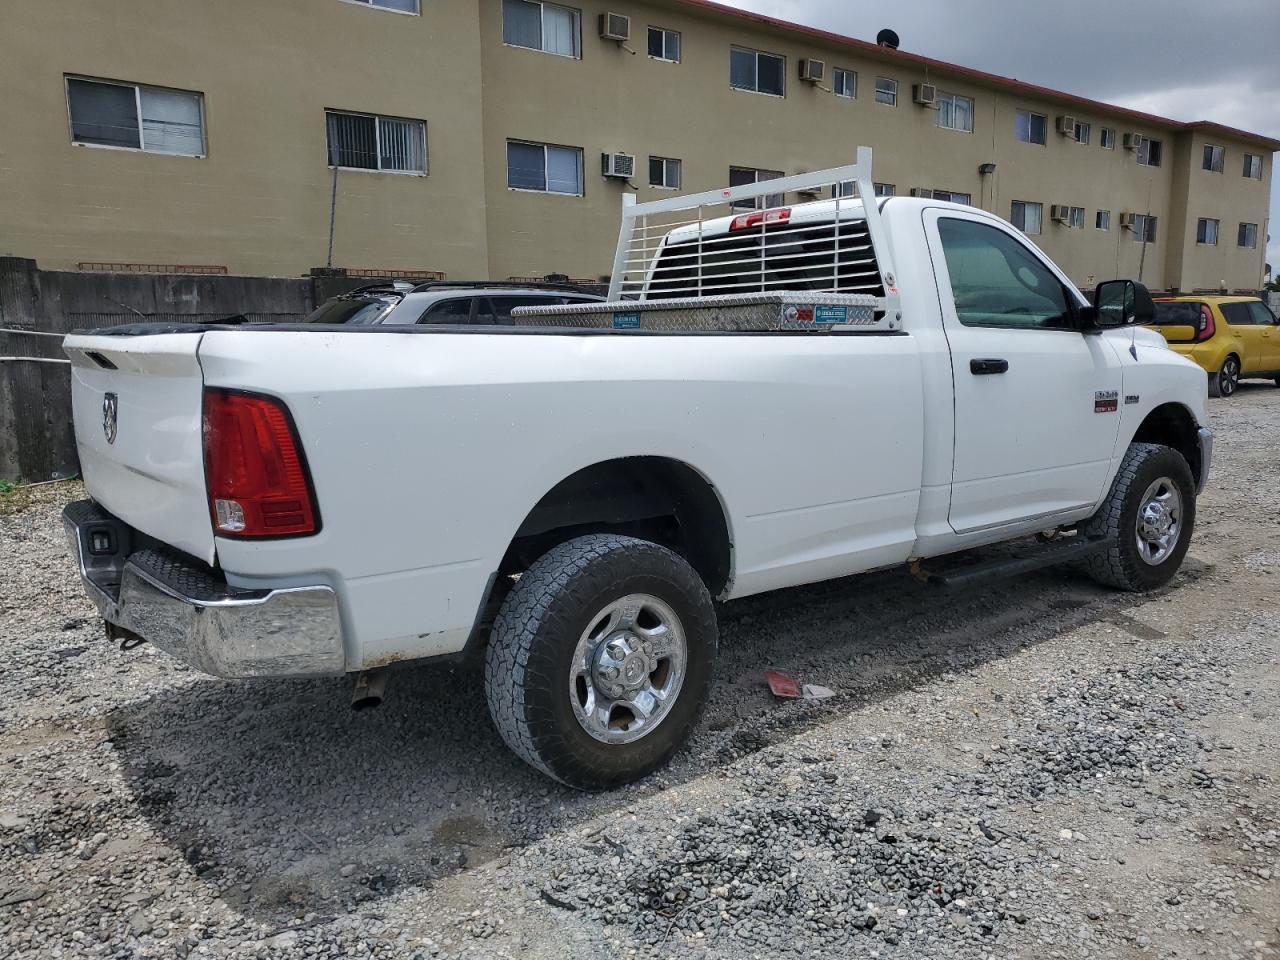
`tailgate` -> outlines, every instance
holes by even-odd
[[[202,375],[197,356],[201,333],[168,333],[152,335],[70,335],[62,346],[72,362],[72,394],[74,427],[83,477],[90,496],[117,517],[142,532],[212,564],[214,557],[214,542],[205,488],[202,442]]]

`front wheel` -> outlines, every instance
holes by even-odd
[[[1178,570],[1187,551],[1194,526],[1196,503],[1195,481],[1186,460],[1178,451],[1162,445],[1136,442],[1129,446],[1108,496],[1099,511],[1084,524],[1082,531],[1086,536],[1106,538],[1109,549],[1086,560],[1085,571],[1099,583],[1129,591],[1152,590],[1169,582]]]
[[[486,657],[486,693],[493,722],[509,748],[533,767],[571,787],[585,790],[612,787],[640,778],[666,762],[695,726],[709,689],[717,645],[717,627],[711,599],[700,577],[681,557],[658,544],[619,535],[589,535],[565,542],[536,560],[514,586],[497,615]]]

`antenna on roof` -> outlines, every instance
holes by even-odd
[[[897,33],[891,29],[886,28],[879,31],[876,38],[876,43],[881,46],[896,50],[899,46],[900,41]]]

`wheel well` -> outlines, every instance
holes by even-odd
[[[715,489],[701,474],[682,462],[662,457],[631,457],[602,462],[583,469],[562,480],[537,503],[521,525],[505,555],[499,573],[509,574],[521,571],[549,549],[566,540],[592,532],[622,533],[660,543],[683,556],[701,577],[714,598],[728,585],[731,566],[729,533],[724,511]]]
[[[1148,442],[1167,446],[1181,453],[1189,465],[1197,483],[1201,481],[1202,464],[1197,432],[1198,428],[1195,418],[1186,407],[1176,403],[1167,403],[1156,408],[1148,414],[1133,437],[1133,442]]]

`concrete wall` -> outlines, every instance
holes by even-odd
[[[481,172],[479,43],[474,0],[423,0],[423,16],[407,16],[339,0],[222,0],[216,3],[173,3],[162,0],[114,0],[110,3],[45,0],[5,4],[0,42],[0,86],[7,92],[0,110],[0,197],[0,252],[35,257],[46,267],[72,269],[82,260],[223,265],[232,273],[298,275],[326,262],[331,182],[327,159],[325,108],[333,108],[426,120],[429,176],[344,170],[339,177],[334,265],[362,268],[443,270],[456,277],[484,272],[486,245]],[[64,82],[67,74],[190,90],[203,93],[208,156],[193,158],[71,144]]]
[[[0,370],[0,478],[34,481],[75,474],[78,467],[71,422],[69,366],[61,349],[61,337],[71,331],[147,321],[208,322],[240,313],[260,322],[296,322],[329,297],[367,281],[352,277],[321,276],[301,278],[90,273],[41,269],[34,260],[0,256],[0,359]]]

